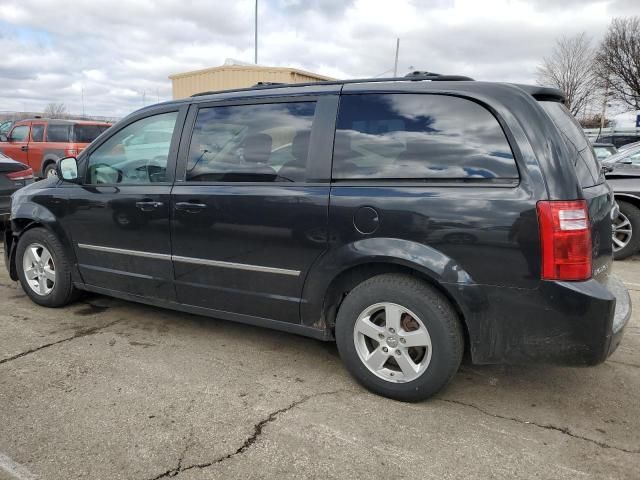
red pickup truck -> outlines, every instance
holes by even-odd
[[[32,168],[34,176],[41,178],[56,175],[55,164],[58,159],[69,156],[75,156],[102,133],[112,125],[104,122],[73,120],[47,119],[37,118],[15,122],[7,135],[0,135],[0,152],[13,159],[28,165]]]

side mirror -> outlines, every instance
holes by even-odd
[[[66,157],[59,160],[56,165],[56,171],[58,178],[66,182],[76,183],[78,179],[78,170],[77,159],[74,157]]]
[[[7,135],[3,133],[4,134],[0,134],[0,141],[3,142],[7,142],[9,141]]]

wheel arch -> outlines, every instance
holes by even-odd
[[[617,201],[624,201],[631,204],[637,208],[640,209],[640,197],[631,194],[621,193],[615,193],[614,191],[614,199]]]
[[[71,260],[73,280],[80,282],[81,280],[77,267],[76,257],[71,242],[63,228],[61,227],[53,213],[41,205],[31,202],[23,202],[17,210],[12,215],[10,226],[12,239],[9,252],[9,267],[10,275],[13,280],[17,280],[16,248],[21,236],[26,232],[35,228],[43,228],[47,230],[58,238],[63,246],[65,255]]]
[[[328,254],[315,265],[305,284],[301,314],[303,324],[333,332],[337,312],[343,300],[351,289],[369,278],[386,273],[401,273],[418,278],[443,295],[457,312],[465,334],[465,348],[469,348],[475,331],[474,324],[473,305],[483,301],[479,296],[471,277],[451,258],[428,246],[409,241],[396,239],[367,239],[340,248]]]
[[[45,178],[45,171],[46,169],[49,165],[54,164],[61,158],[56,155],[50,154],[44,156],[41,164],[40,173],[39,171],[40,175],[41,178]]]

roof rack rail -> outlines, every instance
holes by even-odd
[[[364,78],[354,79],[336,80],[302,83],[259,82],[252,87],[224,90],[203,92],[191,95],[191,97],[196,97],[210,95],[225,92],[238,92],[254,90],[271,89],[291,87],[297,87],[350,84],[357,83],[375,83],[401,81],[473,81],[474,79],[466,76],[456,75],[443,75],[435,73],[414,71],[403,77]]]

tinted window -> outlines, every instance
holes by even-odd
[[[167,180],[166,172],[172,136],[178,113],[172,112],[148,117],[137,121],[127,126],[113,135],[90,155],[88,170],[88,179],[91,184],[143,183],[162,182]],[[148,133],[158,131],[167,132],[162,141],[149,141]]]
[[[47,130],[46,134],[48,142],[61,142],[66,143],[70,142],[71,125],[49,124]]]
[[[44,139],[44,132],[45,126],[40,124],[36,124],[38,125],[32,125],[31,133],[31,137],[32,141],[37,142],[42,142]]]
[[[90,143],[98,137],[98,136],[109,128],[109,126],[97,125],[82,125],[76,124],[74,127],[74,138],[75,142],[82,143]]]
[[[346,95],[341,97],[334,150],[333,179],[410,179],[414,180],[431,179],[518,179],[518,174],[513,155],[506,138],[496,118],[480,105],[467,100],[455,97],[420,94],[384,94],[380,95]]]
[[[26,141],[28,137],[29,133],[29,126],[23,125],[19,126],[16,126],[11,132],[11,141],[18,142]]]
[[[556,102],[544,101],[540,103],[560,131],[573,156],[572,160],[580,183],[582,187],[587,187],[592,186],[604,180],[600,172],[600,166],[591,144],[586,137],[580,125],[563,104]]]
[[[198,114],[191,142],[187,170],[187,181],[234,182],[301,182],[305,180],[310,134],[315,111],[315,102],[297,102],[203,108]]]

